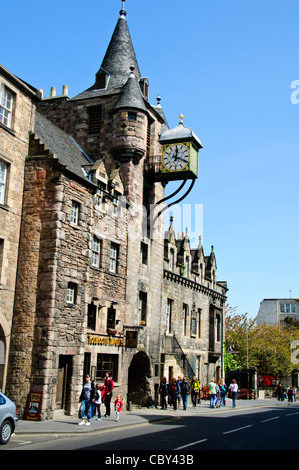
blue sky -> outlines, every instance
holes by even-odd
[[[176,127],[183,112],[185,125],[192,128],[201,140],[204,148],[200,152],[199,177],[192,192],[184,202],[194,208],[197,203],[203,206],[203,240],[205,255],[209,253],[213,244],[218,267],[218,280],[227,280],[229,289],[228,303],[238,307],[238,312],[256,316],[262,298],[290,297],[299,297],[298,274],[299,261],[298,174],[298,136],[299,104],[291,103],[291,83],[299,79],[298,0],[258,0],[229,1],[175,0],[152,1],[126,0],[125,5],[128,23],[142,76],[148,76],[150,87],[150,102],[155,105],[157,94],[162,97],[161,103],[170,127]],[[55,86],[59,95],[64,84],[69,85],[69,96],[74,96],[94,84],[94,76],[100,66],[119,15],[121,1],[79,0],[46,0],[42,2],[14,0],[1,7],[6,20],[1,22],[2,42],[0,62],[13,73],[37,88],[44,89],[44,96],[49,96],[51,86]],[[167,187],[168,194],[179,184],[172,184]],[[185,227],[176,227],[179,232]]]

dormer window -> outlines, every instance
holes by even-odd
[[[95,88],[98,89],[106,89],[109,79],[109,74],[105,71],[102,69],[100,69],[96,76]]]
[[[141,78],[139,82],[140,84],[140,88],[145,98],[148,99],[149,95],[149,86],[148,79],[146,78]]]

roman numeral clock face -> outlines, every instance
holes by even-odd
[[[165,151],[163,155],[163,164],[166,170],[171,171],[179,171],[184,170],[189,162],[189,149],[185,145],[178,143],[180,144],[174,144],[168,147]]]

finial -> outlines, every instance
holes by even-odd
[[[120,14],[121,18],[125,18],[127,13],[124,7],[125,0],[122,0],[122,11],[121,9]]]
[[[170,218],[170,223],[172,226],[173,222],[174,219],[172,215]]]
[[[181,112],[180,118],[180,122],[183,123],[183,119],[184,117],[182,113]]]
[[[157,106],[162,106],[160,105],[161,99],[161,98],[159,94],[158,95],[156,99],[157,99]]]
[[[136,66],[132,65],[130,67],[130,76],[134,76],[134,73],[135,67]]]

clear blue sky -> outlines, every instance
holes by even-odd
[[[185,125],[192,128],[201,140],[204,148],[200,152],[200,175],[191,194],[184,202],[193,206],[203,204],[203,239],[205,254],[209,254],[211,245],[214,245],[218,268],[218,280],[226,280],[229,286],[228,301],[231,306],[238,306],[238,311],[255,317],[262,298],[290,297],[299,297],[298,272],[299,264],[298,169],[298,139],[299,105],[291,103],[291,83],[299,79],[298,0],[213,0],[153,0],[149,1],[127,0],[125,4],[128,23],[142,75],[148,77],[150,86],[150,102],[156,105],[156,95],[161,94],[161,103],[170,127],[176,126],[183,112]],[[13,73],[37,88],[44,89],[44,96],[49,96],[51,86],[56,86],[59,95],[64,84],[69,85],[69,96],[74,96],[94,84],[94,76],[100,66],[118,18],[121,7],[121,0],[102,1],[98,0],[28,1],[15,0],[2,6],[1,30],[2,34],[1,63]]]

